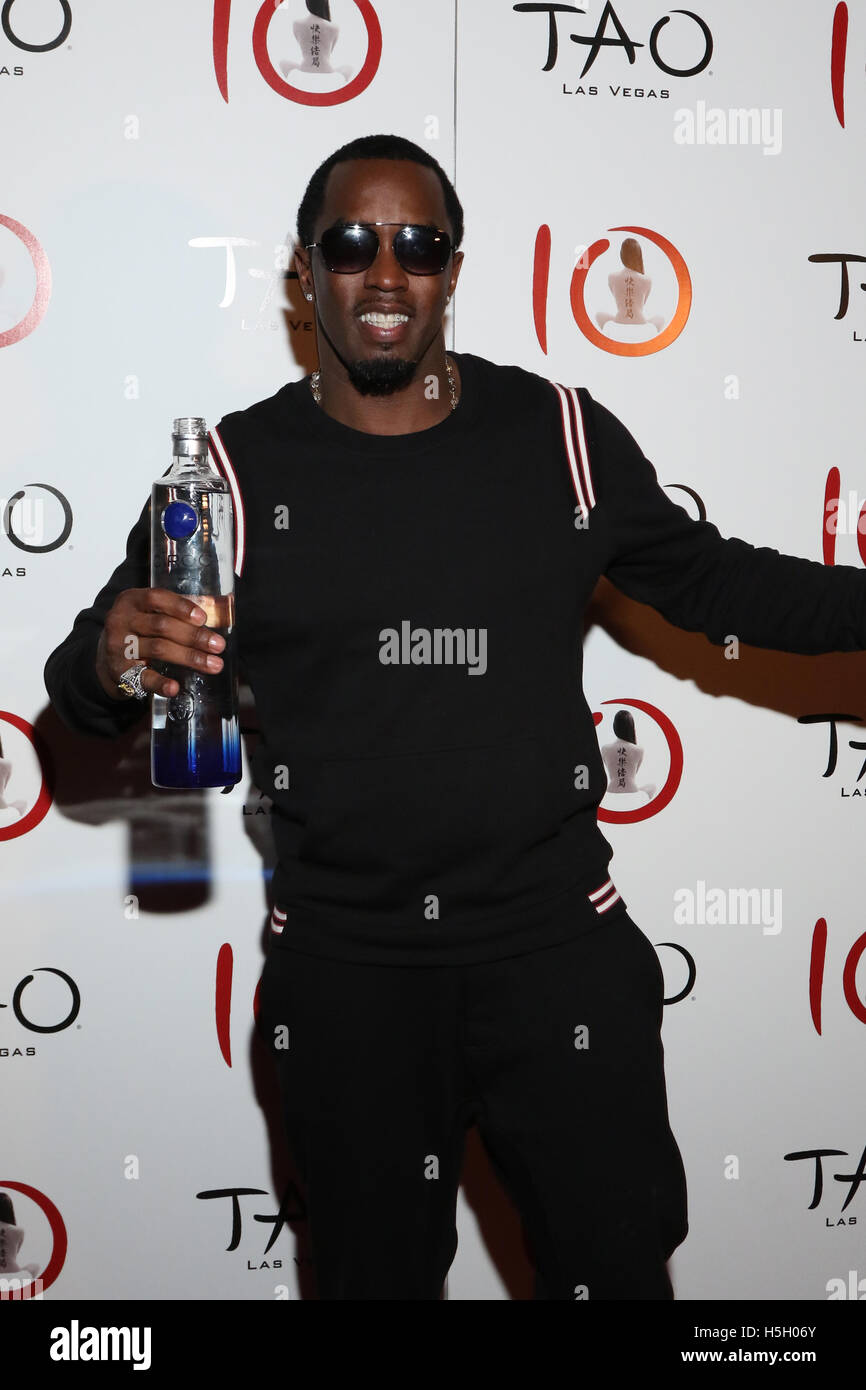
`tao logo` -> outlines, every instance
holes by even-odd
[[[59,0],[61,15],[61,27],[56,37],[44,43],[38,44],[29,43],[19,37],[13,30],[11,24],[11,13],[16,0],[5,0],[0,15],[0,25],[5,36],[15,47],[28,52],[37,53],[50,51],[62,45],[68,37],[72,27],[72,15],[71,8],[67,0]],[[20,7],[21,0],[17,0]]]
[[[20,1024],[30,1031],[42,1034],[57,1033],[70,1026],[79,1014],[81,1001],[80,992],[75,981],[63,971],[52,967],[41,967],[18,982],[13,993],[12,1004],[13,1013]],[[50,1024],[40,1024],[31,1020],[24,1011],[22,1002],[25,991],[34,980],[35,974],[50,973],[57,976],[64,981],[70,992],[71,1000],[69,1009],[65,1017],[58,1022]],[[0,1004],[0,1010],[9,1007],[5,1004]]]

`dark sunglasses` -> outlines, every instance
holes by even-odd
[[[324,263],[329,271],[342,274],[358,273],[367,269],[373,264],[380,247],[380,239],[375,227],[398,227],[392,242],[395,259],[404,270],[414,275],[432,275],[442,273],[452,252],[451,239],[446,231],[429,226],[397,223],[377,222],[372,224],[357,223],[332,226],[323,232],[319,242],[308,244],[306,249],[321,248]]]

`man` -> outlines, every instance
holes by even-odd
[[[287,1139],[306,1187],[312,1253],[320,1298],[437,1299],[456,1250],[455,1208],[465,1133],[473,1122],[520,1213],[537,1273],[537,1297],[557,1299],[671,1299],[666,1261],[687,1232],[683,1163],[668,1124],[660,1033],[664,989],[658,960],[615,887],[596,813],[607,782],[581,680],[581,615],[601,573],[684,628],[792,651],[854,650],[865,645],[866,599],[863,576],[728,540],[672,503],[627,429],[587,393],[465,353],[446,354],[441,319],[461,273],[462,208],[445,174],[424,150],[395,136],[367,136],[336,151],[313,176],[298,213],[297,275],[317,318],[319,371],[226,418],[213,433],[214,458],[231,482],[238,511],[237,622],[241,661],[254,695],[263,737],[252,762],[256,784],[272,797],[277,863],[260,1017],[280,1073]],[[218,669],[220,647],[189,600],[147,589],[147,508],[129,539],[127,558],[46,665],[46,686],[61,715],[75,727],[110,734],[139,719],[143,706],[120,692],[126,636],[137,636],[144,693],[178,688],[146,664],[153,660]],[[288,505],[289,528],[273,525]]]

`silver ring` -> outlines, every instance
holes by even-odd
[[[147,699],[149,692],[142,687],[142,672],[147,668],[145,663],[141,663],[127,669],[121,675],[118,681],[118,688],[126,694],[141,700]]]

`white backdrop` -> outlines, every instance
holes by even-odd
[[[24,1233],[15,1262],[40,1272],[48,1298],[297,1298],[303,1290],[303,1210],[293,1203],[269,1061],[253,1032],[253,997],[263,962],[267,807],[251,785],[176,801],[171,827],[147,773],[147,731],[115,743],[73,737],[46,705],[43,662],[115,567],[152,481],[168,466],[172,417],[242,409],[315,365],[311,312],[279,259],[310,173],[332,149],[359,134],[393,130],[429,148],[454,180],[466,212],[465,262],[447,326],[448,345],[587,388],[630,427],[666,486],[688,485],[723,533],[821,561],[826,475],[838,467],[841,496],[859,495],[835,542],[835,562],[861,566],[855,523],[863,488],[862,375],[866,314],[862,267],[852,262],[848,311],[839,317],[841,268],[809,257],[866,254],[862,168],[866,146],[866,14],[844,5],[698,0],[701,22],[642,0],[589,1],[555,18],[559,52],[548,71],[550,16],[499,0],[332,0],[335,77],[281,71],[301,59],[291,26],[307,12],[302,0],[254,1],[17,0],[2,7],[0,86],[7,136],[0,207],[0,337],[4,408],[0,733],[8,776],[1,819],[0,1071],[5,1099],[0,1178]],[[866,1277],[866,1200],[855,1180],[866,1137],[860,1106],[866,994],[861,903],[860,725],[839,722],[836,766],[827,776],[831,725],[798,723],[804,715],[866,716],[861,655],[810,658],[714,648],[601,586],[586,644],[586,690],[606,741],[615,707],[632,701],[653,799],[630,802],[642,818],[603,826],[614,846],[613,877],[664,966],[669,997],[664,1030],[671,1116],[689,1175],[691,1234],[671,1263],[678,1299],[821,1299]],[[459,1201],[459,1250],[447,1285],[450,1299],[527,1298],[531,1284],[516,1222],[473,1135]],[[614,308],[606,277],[619,266],[620,228],[635,228],[652,286],[646,309],[680,330],[596,332],[579,324],[581,279],[588,316]],[[782,906],[774,922],[681,920],[677,893],[722,890],[759,888]],[[759,112],[753,139],[712,143],[737,108]],[[683,774],[666,806],[652,804],[674,774],[677,737]],[[293,1228],[270,1225],[286,1192]],[[812,929],[827,921],[824,968]],[[603,26],[604,46],[574,43]]]

